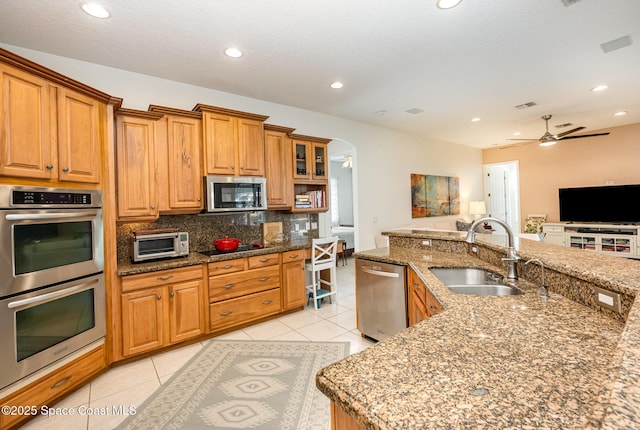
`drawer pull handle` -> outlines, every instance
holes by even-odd
[[[260,259],[259,262],[264,263],[268,262],[272,259],[270,258],[262,258],[264,259]]]
[[[70,375],[51,386],[50,388],[53,389],[57,388],[63,385],[69,381],[72,377],[72,375]]]
[[[219,314],[221,317],[225,317],[231,315],[232,313],[232,311],[227,311]]]
[[[233,288],[235,284],[230,284],[222,286],[223,289],[229,289]]]
[[[268,305],[272,303],[272,300],[268,300],[261,303],[264,305]]]
[[[167,280],[173,278],[173,275],[165,275],[167,276],[162,276],[157,278],[157,280],[164,280],[162,281]]]
[[[263,282],[268,280],[271,278],[267,277],[261,277],[263,278],[259,278],[259,281]]]
[[[413,284],[415,289],[420,289],[420,284],[415,283]]]
[[[221,267],[223,268],[221,269],[229,269],[235,267],[232,265],[226,265]]]
[[[290,255],[289,258],[293,259],[298,258],[298,254],[294,254],[296,255]]]

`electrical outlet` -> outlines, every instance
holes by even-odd
[[[305,222],[305,229],[308,230],[310,229],[310,224],[309,222]]]
[[[423,246],[431,246],[431,240],[423,240],[422,243]]]
[[[316,222],[312,222],[311,225],[311,229],[316,229],[318,228],[318,224]]]
[[[471,249],[471,250],[473,253],[477,253],[477,248],[476,246],[472,246]]]

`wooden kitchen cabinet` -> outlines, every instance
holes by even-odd
[[[164,114],[157,122],[155,153],[157,164],[157,185],[159,212],[163,214],[179,214],[198,213],[203,209],[203,190],[201,156],[202,137],[201,112],[186,111],[162,106],[150,105],[149,111]]]
[[[305,253],[303,249],[290,251],[282,253],[282,310],[288,310],[305,306],[306,298],[306,282],[305,259]]]
[[[268,116],[254,114],[201,104],[197,104],[193,111],[202,112],[204,171],[207,175],[254,176],[265,177],[265,169],[264,122]]]
[[[330,139],[295,134],[291,134],[292,145],[293,203],[292,212],[322,212],[328,210],[328,180],[327,147]]]
[[[85,384],[93,377],[106,368],[105,345],[103,344],[77,359],[57,369],[35,382],[0,400],[0,405],[24,408],[40,408],[45,405],[51,406],[60,398]],[[23,414],[10,415],[0,414],[0,428],[5,429],[14,426],[30,417],[29,415]]]
[[[118,219],[124,221],[133,221],[154,220],[158,218],[159,212],[158,204],[155,147],[157,120],[161,118],[162,114],[152,112],[127,109],[120,109],[116,114],[116,154],[117,176],[117,207]]]
[[[100,171],[102,163],[102,147],[106,137],[106,104],[98,100],[73,90],[56,85],[42,78],[4,64],[0,64],[0,146],[0,175],[36,179],[97,184],[101,181]]]
[[[280,253],[268,254],[218,262],[209,263],[209,311],[210,329],[213,333],[248,323],[281,312],[281,302]]]
[[[202,265],[127,276],[121,278],[121,314],[122,356],[126,357],[150,351],[202,335],[206,333],[204,276]]]
[[[424,283],[412,269],[408,269],[407,274],[408,302],[408,310],[409,324],[410,326],[415,324],[440,312],[441,310],[441,306]]]
[[[291,160],[292,156],[291,145],[291,140],[288,135],[294,131],[294,129],[267,124],[264,125],[265,131],[265,171],[267,191],[267,197],[268,209],[276,210],[281,209],[290,209],[292,205],[293,191],[293,185],[291,169]]]

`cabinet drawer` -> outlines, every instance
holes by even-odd
[[[248,259],[248,268],[251,269],[257,268],[279,264],[279,253],[274,253],[272,254],[268,254],[250,257]]]
[[[302,260],[305,259],[305,252],[304,248],[299,250],[290,251],[284,252],[282,254],[282,263],[285,264],[294,261]]]
[[[278,265],[259,269],[219,276],[209,278],[209,298],[210,302],[216,302],[253,293],[280,287],[280,273]]]
[[[543,225],[542,230],[547,233],[563,233],[564,231],[564,227],[562,226],[553,226]]]
[[[426,293],[427,295],[426,287],[419,277],[412,271],[408,271],[408,275],[407,280],[408,284],[409,292],[415,294],[417,298],[419,298],[422,303],[426,305]]]
[[[122,292],[131,291],[144,288],[160,286],[203,277],[202,265],[199,265],[182,268],[165,270],[141,274],[131,275],[125,276],[121,278]]]
[[[247,261],[246,258],[241,258],[237,259],[215,262],[208,263],[208,268],[209,276],[213,276],[242,271],[246,270]]]
[[[210,325],[212,331],[216,331],[274,314],[280,312],[280,288],[274,289],[224,301],[216,303],[210,305]]]
[[[51,405],[53,400],[72,390],[77,388],[86,382],[88,378],[92,376],[106,367],[105,358],[105,345],[101,346],[88,353],[84,356],[54,371],[33,384],[18,392],[14,395],[0,401],[1,405],[29,407],[36,406],[39,408],[44,404]],[[3,427],[12,425],[20,421],[23,416],[18,416],[4,415],[2,423]]]

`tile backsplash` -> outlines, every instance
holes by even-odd
[[[118,261],[131,261],[131,244],[132,232],[139,230],[174,228],[189,233],[189,239],[190,251],[210,249],[214,240],[225,237],[234,237],[238,239],[244,244],[251,244],[257,242],[262,242],[262,224],[268,222],[283,222],[284,241],[295,241],[318,237],[318,214],[292,214],[275,211],[263,211],[259,212],[252,212],[220,214],[169,215],[160,216],[154,223],[118,223],[117,228],[117,239]],[[311,226],[317,228],[311,230]]]

